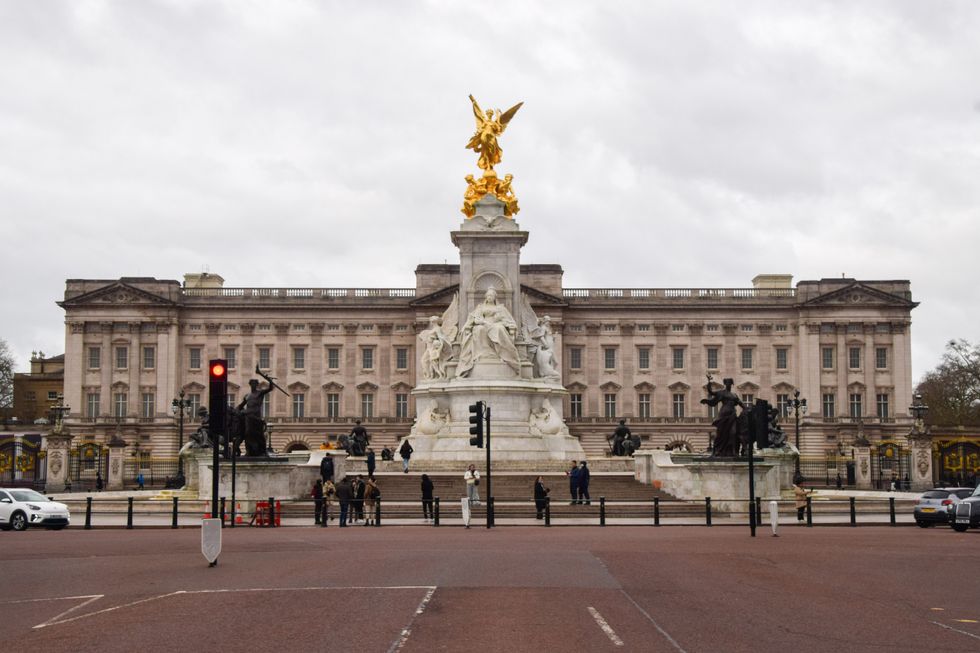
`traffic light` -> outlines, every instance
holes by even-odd
[[[470,425],[469,432],[472,436],[469,441],[472,446],[483,448],[484,444],[484,405],[482,401],[478,402],[469,406],[469,411],[470,415],[469,420]]]
[[[208,427],[213,442],[220,442],[226,433],[227,393],[228,380],[227,369],[227,361],[223,359],[215,359],[209,361],[209,400],[208,407],[210,412]]]

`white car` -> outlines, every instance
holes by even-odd
[[[26,530],[30,526],[59,530],[70,524],[70,514],[67,505],[52,501],[35,490],[15,488],[0,488],[0,529],[20,531]]]

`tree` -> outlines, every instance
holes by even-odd
[[[13,404],[13,389],[14,367],[15,363],[14,358],[5,340],[0,339],[0,409],[5,411],[11,408]]]
[[[972,344],[962,339],[949,341],[940,364],[933,370],[927,373],[917,387],[916,392],[922,395],[923,401],[929,408],[927,419],[932,424],[947,426],[970,425],[980,425],[980,344]]]

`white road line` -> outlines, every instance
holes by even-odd
[[[979,635],[955,628],[948,625],[933,621],[934,624],[943,628],[980,640],[980,635]]]
[[[669,635],[652,617],[652,616],[643,609],[625,590],[621,589],[622,594],[633,604],[640,613],[644,615],[663,637],[680,653],[687,653],[674,638]]]
[[[588,606],[588,610],[599,627],[616,646],[623,646],[624,642],[618,636],[611,626],[606,621],[598,611],[593,606]]]
[[[65,600],[73,600],[97,598],[103,597],[104,595],[99,594],[97,595],[84,595],[60,597],[38,598],[32,599],[6,600],[0,601],[0,604],[17,604],[39,602]]]
[[[438,587],[432,585],[418,606],[413,616],[406,627],[401,632],[399,636],[392,644],[387,653],[393,653],[403,648],[407,641],[411,633],[411,629],[418,617],[424,613],[426,607]]]
[[[52,620],[36,625],[32,628],[38,629],[54,625],[58,625],[71,622],[88,617],[100,614],[111,612],[122,608],[129,607],[182,593],[178,591],[147,598],[121,605],[108,608],[90,613],[56,621]]]

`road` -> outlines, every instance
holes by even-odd
[[[226,529],[219,565],[210,569],[201,554],[197,529],[0,532],[0,597],[6,650],[73,651],[275,650],[284,651],[687,651],[950,651],[980,650],[980,590],[975,571],[980,532],[954,533],[949,529],[783,527],[778,538],[763,530],[754,540],[741,528],[588,527],[471,529],[408,527],[352,528]]]

